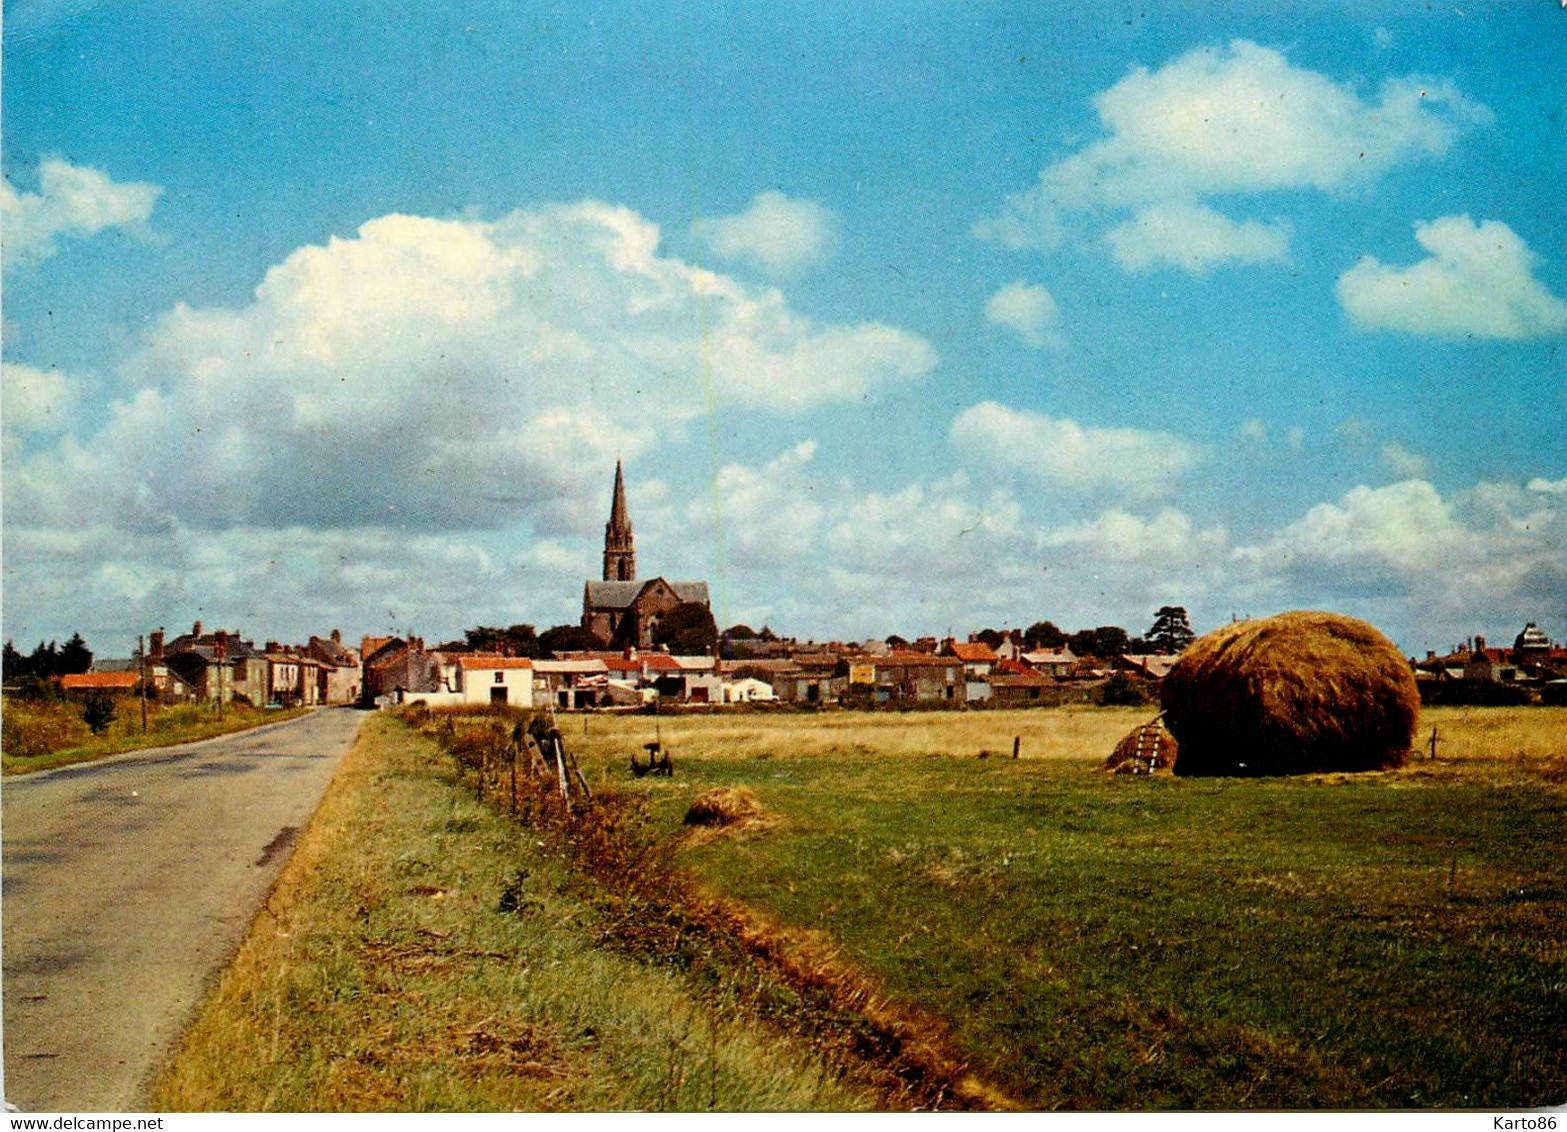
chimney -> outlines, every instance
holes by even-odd
[[[199,619],[194,622],[192,636],[199,639],[202,635],[203,624]]]
[[[1436,654],[1435,650],[1427,650],[1426,657],[1427,661],[1434,661],[1436,658]]]
[[[1476,635],[1474,639],[1474,648],[1476,653],[1483,653],[1486,646],[1484,637],[1480,635]]]
[[[265,642],[265,651],[269,653],[277,653],[282,651],[280,645],[277,641],[269,640]]]
[[[150,658],[159,660],[164,654],[165,631],[161,628],[158,630],[152,631],[149,638],[150,646]]]

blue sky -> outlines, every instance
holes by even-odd
[[[1481,4],[623,4],[147,4],[14,0],[4,7],[3,626],[20,646],[80,630],[100,652],[125,653],[139,631],[201,619],[267,638],[408,631],[442,639],[475,624],[574,622],[597,563],[615,458],[625,459],[642,574],[710,579],[720,621],[844,639],[1032,624],[1148,626],[1159,605],[1185,604],[1200,631],[1238,616],[1314,606],[1368,617],[1412,653],[1538,624],[1567,637],[1567,220],[1567,13],[1553,0]]]

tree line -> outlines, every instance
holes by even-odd
[[[1023,646],[1028,651],[1068,648],[1074,655],[1108,658],[1124,654],[1179,653],[1191,643],[1195,637],[1184,606],[1164,606],[1159,609],[1150,628],[1140,636],[1132,636],[1123,627],[1109,625],[1067,633],[1050,620],[1037,621],[1023,631]],[[974,636],[994,648],[1002,643],[1007,635],[995,629],[984,629]]]
[[[94,655],[78,631],[61,647],[53,639],[46,644],[41,640],[31,654],[24,655],[15,646],[13,641],[7,640],[0,651],[0,680],[9,685],[29,678],[47,680],[66,675],[85,673],[90,670]]]

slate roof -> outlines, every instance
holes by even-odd
[[[681,602],[710,604],[707,582],[698,581],[670,581],[666,579],[653,578],[644,580],[620,581],[586,581],[587,604],[593,608],[620,609],[628,608],[645,587],[656,581],[663,580],[669,585]]]

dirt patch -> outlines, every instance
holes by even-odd
[[[292,848],[301,833],[300,827],[288,826],[282,828],[276,836],[264,847],[260,856],[255,863],[255,867],[262,867],[268,864],[278,856]]]

